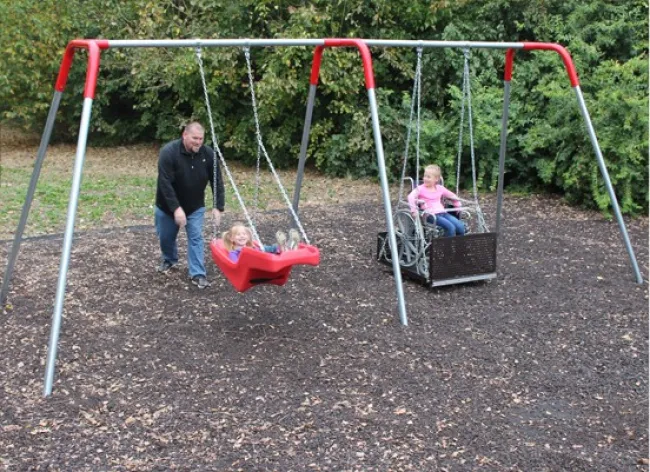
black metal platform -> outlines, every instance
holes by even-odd
[[[491,279],[496,277],[496,253],[497,233],[477,233],[463,236],[432,238],[428,240],[429,246],[425,254],[429,261],[429,275],[425,276],[418,272],[417,265],[406,267],[400,264],[403,275],[432,287],[452,284]],[[379,262],[392,266],[390,249],[387,240],[387,232],[379,232],[377,242],[377,258]],[[398,237],[398,247],[400,242]]]

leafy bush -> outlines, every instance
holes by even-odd
[[[583,94],[624,213],[635,215],[648,211],[648,46],[648,7],[646,2],[597,0],[501,0],[471,1],[377,0],[363,2],[315,0],[311,2],[258,0],[98,1],[17,0],[0,4],[1,55],[0,110],[3,118],[40,132],[48,111],[54,83],[65,46],[73,38],[315,38],[333,37],[556,42],[566,46],[576,63]],[[518,188],[562,193],[573,203],[608,211],[609,201],[585,127],[561,60],[554,53],[517,51],[513,78],[505,182]],[[176,138],[183,123],[193,118],[209,124],[194,50],[135,48],[104,51],[91,123],[91,143],[110,145]],[[376,176],[377,165],[365,87],[358,51],[338,48],[324,52],[309,147],[309,163],[329,175]],[[251,53],[261,128],[266,147],[277,166],[295,166],[300,146],[313,48],[255,48]],[[420,158],[425,162],[438,161],[448,178],[456,173],[463,54],[457,49],[428,49],[424,59]],[[217,138],[227,158],[253,163],[258,153],[244,56],[239,48],[204,49],[202,53]],[[480,189],[493,190],[496,184],[502,106],[504,51],[474,50],[471,58],[474,134]],[[386,164],[393,180],[400,176],[416,54],[409,49],[372,48]],[[85,72],[85,52],[77,53],[55,126],[54,139],[72,141],[78,132]],[[461,187],[472,186],[468,141],[462,148]]]

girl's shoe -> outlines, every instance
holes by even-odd
[[[295,229],[292,228],[289,232],[289,238],[288,249],[291,250],[297,250],[301,239],[300,236],[299,232]]]
[[[276,240],[281,252],[283,252],[287,250],[287,238],[286,234],[282,231],[277,231],[276,234]]]

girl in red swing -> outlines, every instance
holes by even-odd
[[[289,230],[289,240],[287,245],[287,235],[282,231],[276,232],[276,244],[258,246],[253,242],[252,231],[242,223],[238,222],[233,224],[229,230],[223,233],[222,238],[225,249],[229,252],[229,257],[233,262],[237,262],[244,247],[252,247],[267,253],[280,254],[285,251],[297,249],[300,242],[300,236],[297,230],[293,229]]]

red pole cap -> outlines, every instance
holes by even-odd
[[[516,51],[513,49],[508,49],[506,53],[505,69],[504,76],[504,81],[511,81],[512,77],[513,69],[514,55]]]
[[[314,52],[310,80],[310,85],[318,85],[319,74],[324,46],[317,46]]]
[[[88,62],[84,92],[84,98],[89,98],[94,99],[96,85],[99,68],[100,58],[100,51],[109,48],[109,42],[106,40],[85,40],[77,39],[69,42],[66,48],[55,86],[55,91],[63,92],[65,88],[72,63],[74,55],[76,49],[88,49]]]
[[[551,50],[556,52],[561,56],[570,79],[571,85],[573,87],[579,86],[579,82],[576,70],[569,52],[561,45],[554,43],[547,43],[525,42],[523,50]]]
[[[325,39],[325,47],[357,47],[361,55],[364,71],[365,81],[367,90],[374,89],[375,85],[374,76],[372,66],[372,60],[369,48],[362,39],[344,38],[342,39]]]

